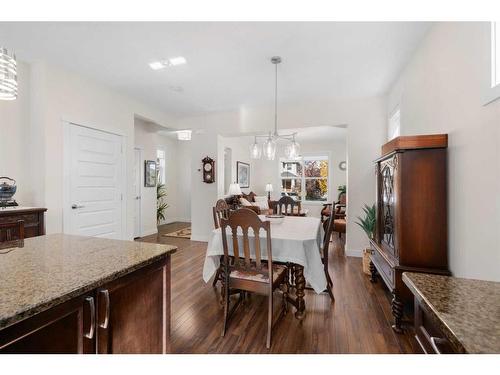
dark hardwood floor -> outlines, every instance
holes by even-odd
[[[392,318],[389,293],[379,280],[376,284],[370,283],[369,277],[362,272],[361,258],[343,256],[343,241],[338,240],[334,232],[330,261],[330,270],[334,283],[335,302],[331,303],[328,294],[317,295],[311,290],[306,290],[306,317],[302,322],[294,318],[294,308],[290,307],[289,313],[278,322],[274,331],[271,350],[265,349],[267,308],[265,297],[253,296],[235,312],[225,337],[221,337],[222,317],[223,312],[219,300],[219,287],[213,288],[211,283],[205,284],[201,277],[207,243],[178,238],[166,237],[161,235],[186,227],[190,223],[173,223],[159,227],[159,234],[142,238],[141,241],[176,245],[180,248],[172,257],[172,353],[414,353],[419,351],[409,324],[404,334],[398,336],[391,328]],[[280,303],[275,303],[277,310]]]

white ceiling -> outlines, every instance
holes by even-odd
[[[408,22],[354,23],[330,22],[244,22],[238,23],[204,22],[90,23],[16,23],[0,22],[0,44],[15,51],[19,59],[24,61],[45,60],[97,80],[151,105],[180,116],[235,109],[245,106],[267,105],[273,103],[274,89],[274,68],[269,60],[272,55],[281,55],[284,61],[279,67],[279,99],[280,103],[320,99],[362,97],[382,94],[386,92],[412,54],[417,45],[429,27],[429,23]],[[153,71],[148,67],[150,61],[183,55],[187,60],[187,65]]]

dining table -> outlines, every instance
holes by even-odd
[[[273,262],[288,263],[293,271],[295,283],[295,297],[289,295],[288,300],[296,309],[295,317],[300,320],[305,317],[306,306],[304,301],[306,281],[318,295],[326,289],[327,284],[320,252],[323,230],[320,219],[315,217],[286,216],[280,220],[271,219],[263,215],[258,215],[261,220],[268,220],[272,223],[270,232]],[[207,283],[216,273],[220,265],[221,256],[224,252],[221,232],[221,228],[213,230],[209,237],[203,270],[203,280]],[[263,260],[267,258],[266,237],[264,233],[259,235]],[[252,230],[250,228],[249,235],[251,255],[254,251]],[[228,254],[233,256],[232,241],[228,241]],[[241,232],[238,236],[238,242],[243,241]],[[227,230],[226,235],[231,237],[231,232]]]

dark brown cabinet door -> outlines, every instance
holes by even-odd
[[[71,300],[40,314],[0,331],[0,353],[55,354],[67,354],[90,353],[95,352],[95,308],[94,295],[85,295]]]
[[[166,285],[169,281],[165,262],[161,264],[156,263],[151,266],[142,269],[108,284],[96,291],[97,297],[97,353],[164,353],[166,349],[166,340],[169,323],[165,317],[169,315],[168,310]]]

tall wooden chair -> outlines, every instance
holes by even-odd
[[[227,218],[229,216],[230,208],[226,201],[224,199],[221,199],[217,200],[216,204],[213,208],[213,212],[214,228],[216,229],[220,227],[220,221],[222,217],[226,217]]]
[[[282,313],[286,315],[288,290],[287,279],[287,268],[282,265],[272,264],[271,227],[269,221],[262,221],[254,211],[243,208],[230,215],[228,219],[221,218],[221,229],[224,253],[223,262],[224,273],[223,288],[225,289],[223,336],[225,335],[229,319],[244,297],[245,292],[251,292],[268,296],[268,323],[266,347],[270,349],[271,343],[273,320],[273,292],[284,284],[283,295]],[[261,229],[265,230],[266,242],[266,252],[262,252],[260,240]],[[230,294],[239,293],[239,298],[230,311]],[[233,260],[230,259],[228,237],[232,237]],[[249,240],[249,228],[253,229],[254,241]],[[252,241],[255,252],[252,253],[250,246]],[[267,255],[267,261],[262,259],[263,255]],[[239,243],[243,244],[241,250]],[[226,232],[230,228],[230,233]],[[240,227],[241,232],[237,231]]]
[[[230,213],[230,209],[228,203],[223,199],[219,199],[213,208],[213,212],[214,228],[216,229],[220,228],[220,222],[222,218],[228,218]],[[218,281],[223,279],[221,277],[221,272],[222,267],[219,267],[213,281],[213,286],[215,287]]]
[[[24,220],[19,220],[15,222],[0,223],[0,242],[7,242],[19,240],[24,240],[25,236],[24,229]]]
[[[327,291],[332,301],[334,301],[334,297],[332,289],[333,282],[329,273],[328,267],[329,261],[329,249],[330,241],[334,228],[334,215],[330,215],[327,220],[323,224],[325,234],[324,232],[323,244],[321,250],[321,255],[325,276],[327,280]]]
[[[284,196],[280,198],[275,207],[276,213],[281,215],[292,216],[296,216],[300,215],[301,207],[301,203],[297,201],[295,201],[292,197],[288,196]]]

